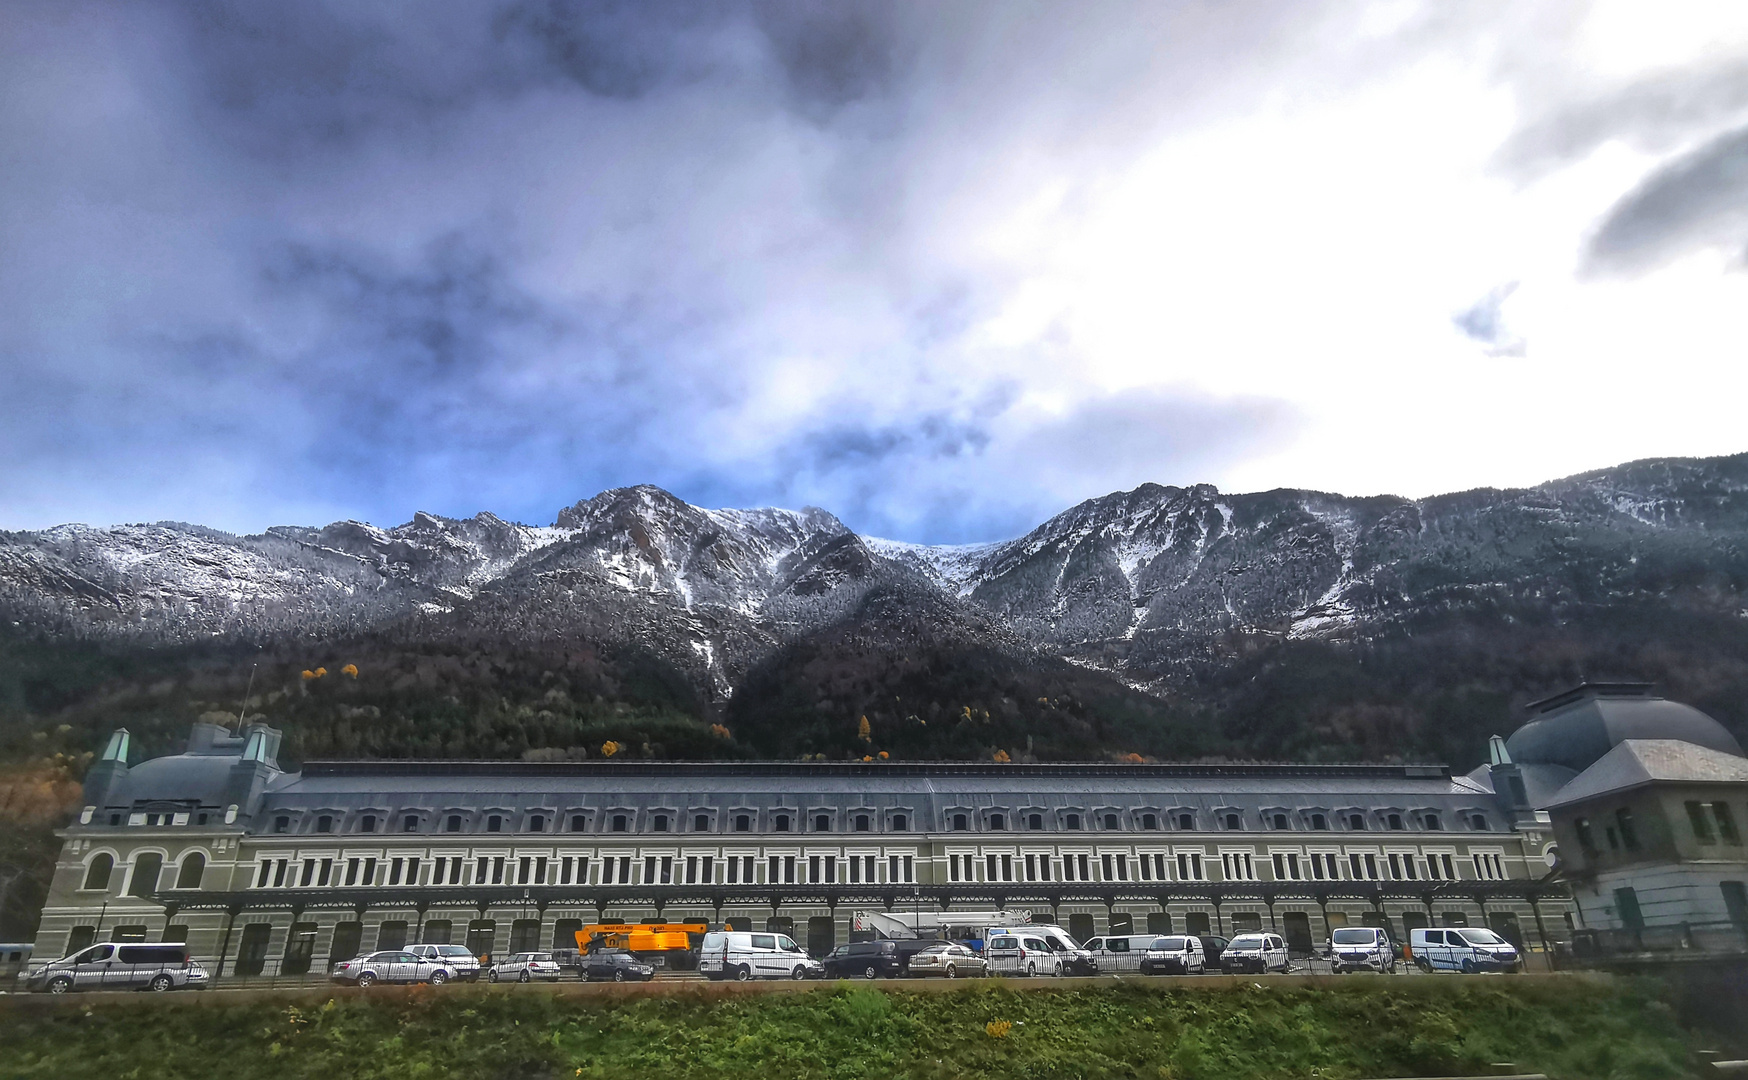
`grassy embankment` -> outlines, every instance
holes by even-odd
[[[1653,986],[1592,979],[1456,979],[1380,980],[1355,978],[1324,986],[1285,985],[1194,988],[1137,985],[1017,991],[986,983],[939,994],[840,986],[799,993],[741,994],[719,986],[678,994],[567,995],[526,988],[376,989],[367,994],[248,998],[223,995],[19,1001],[0,1007],[0,1077],[326,1077],[763,1077],[1138,1077],[1180,1080],[1233,1077],[1372,1077],[1485,1074],[1491,1062],[1506,1061],[1555,1077],[1660,1080],[1689,1075],[1691,1046]]]

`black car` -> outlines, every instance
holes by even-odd
[[[826,978],[856,978],[897,977],[904,972],[906,958],[901,955],[896,943],[890,939],[852,943],[838,947],[823,959]]]
[[[581,965],[580,976],[584,981],[648,981],[654,978],[655,968],[631,954],[623,952],[599,952],[585,957]]]
[[[1203,946],[1205,967],[1205,971],[1224,971],[1223,954],[1230,940],[1219,936],[1199,935],[1199,939]]]

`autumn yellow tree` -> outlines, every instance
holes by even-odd
[[[1007,751],[998,749],[993,756],[994,763],[1011,763],[1011,758]]]
[[[601,752],[604,757],[611,757],[616,755],[621,749],[621,745],[615,741],[610,740],[603,743],[601,748]]]
[[[341,668],[341,673],[354,679],[358,679],[359,669],[355,664],[349,663]]]
[[[866,743],[871,741],[871,726],[868,719],[865,715],[860,718],[858,725],[858,736],[860,740]]]

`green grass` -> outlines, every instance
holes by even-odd
[[[1335,985],[1199,988],[1116,986],[1087,990],[1011,990],[988,983],[941,994],[837,986],[804,993],[733,994],[702,986],[697,993],[605,996],[457,987],[338,996],[239,1000],[221,996],[19,1003],[0,1012],[0,1077],[351,1078],[782,1077],[1142,1077],[1159,1080],[1271,1077],[1374,1077],[1485,1074],[1491,1062],[1509,1061],[1556,1078],[1672,1078],[1690,1074],[1689,1049],[1671,1011],[1653,996],[1653,985],[1595,980],[1354,980]]]

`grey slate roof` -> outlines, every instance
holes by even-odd
[[[1614,748],[1627,739],[1675,739],[1728,754],[1742,755],[1743,750],[1734,737],[1717,721],[1694,707],[1652,695],[1647,684],[1599,684],[1582,686],[1532,706],[1539,714],[1508,737],[1507,748],[1513,761],[1522,765],[1556,765],[1579,773],[1600,760]]]
[[[1748,783],[1748,758],[1675,739],[1629,739],[1618,745],[1560,791],[1550,808],[1574,804],[1657,781],[1694,782]]]

